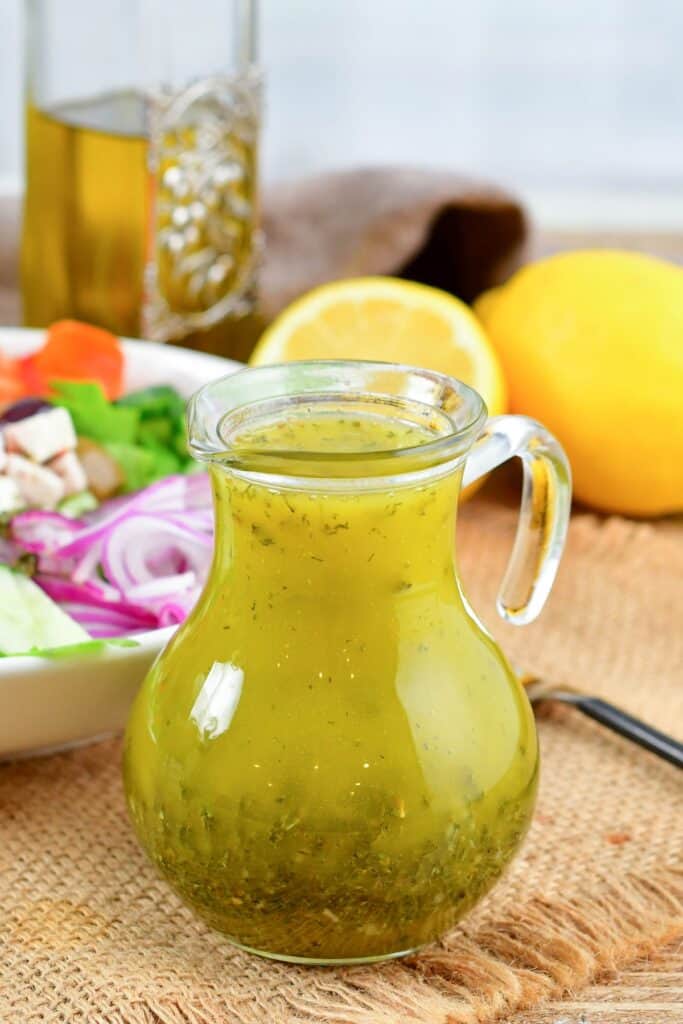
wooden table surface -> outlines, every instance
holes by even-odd
[[[539,1010],[513,1015],[504,1024],[683,1024],[683,945],[656,952],[651,958],[607,976],[582,991],[546,1005]],[[590,247],[608,247],[634,249],[683,264],[683,232],[554,232],[539,232],[534,239],[533,250],[536,255],[544,255],[563,250]],[[19,209],[16,201],[0,197],[0,325],[20,324],[21,318],[17,266],[18,261]]]
[[[540,1010],[513,1015],[504,1024],[683,1024],[683,945],[678,945],[656,952],[653,956],[607,976],[580,992],[547,1004]]]

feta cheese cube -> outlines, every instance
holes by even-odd
[[[44,463],[64,451],[73,450],[76,446],[77,440],[70,414],[66,409],[56,407],[7,425],[4,430],[4,438],[7,450],[24,455],[38,463]]]
[[[33,507],[48,509],[53,509],[65,495],[65,487],[59,476],[46,467],[39,465],[19,455],[9,454],[7,458],[7,474],[16,484],[25,503]]]
[[[16,512],[24,508],[26,503],[23,498],[16,481],[7,476],[0,476],[0,513]]]
[[[72,451],[66,451],[49,462],[49,468],[61,478],[67,496],[81,492],[87,489],[87,480],[85,471],[76,453]]]
[[[6,453],[2,430],[0,428],[0,473],[4,472],[6,464]]]

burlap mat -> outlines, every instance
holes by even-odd
[[[352,969],[306,969],[265,962],[238,952],[194,918],[156,877],[136,846],[125,817],[119,777],[120,743],[114,741],[67,755],[0,768],[0,1018],[1,1024],[305,1024],[324,1021],[339,1024],[468,1024],[504,1019],[569,989],[577,990],[605,968],[628,962],[683,933],[682,786],[676,770],[569,711],[541,718],[543,770],[538,812],[526,847],[506,879],[460,928],[412,960]],[[462,512],[459,539],[463,574],[470,597],[520,666],[584,685],[679,735],[683,725],[682,689],[683,637],[681,630],[683,549],[678,531],[581,515],[572,522],[568,553],[551,603],[539,623],[519,632],[495,622],[491,601],[511,536],[514,512],[478,498]]]

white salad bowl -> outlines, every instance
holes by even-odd
[[[0,760],[44,754],[87,743],[120,731],[124,726],[130,704],[145,673],[177,627],[173,626],[135,635],[135,647],[106,646],[94,653],[53,657],[13,656],[0,658]],[[145,341],[125,340],[123,346],[125,357],[125,388],[127,392],[159,384],[171,385],[187,398],[205,382],[240,369],[240,363],[207,354]],[[44,331],[0,327],[0,353],[14,357],[29,355],[44,342]]]

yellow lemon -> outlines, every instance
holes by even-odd
[[[503,412],[506,407],[506,387],[500,363],[478,320],[464,303],[443,291],[403,280],[383,277],[367,277],[334,282],[314,289],[286,308],[263,334],[250,359],[252,365],[311,359],[371,359],[403,363],[439,371],[457,378],[472,386],[482,395],[491,414]]]
[[[602,250],[570,252],[524,267],[505,285],[483,295],[474,306],[504,365],[512,410],[538,418],[560,438],[568,453],[573,468],[575,493],[583,501],[602,510],[640,516],[654,515],[683,510],[683,268],[635,253]]]

